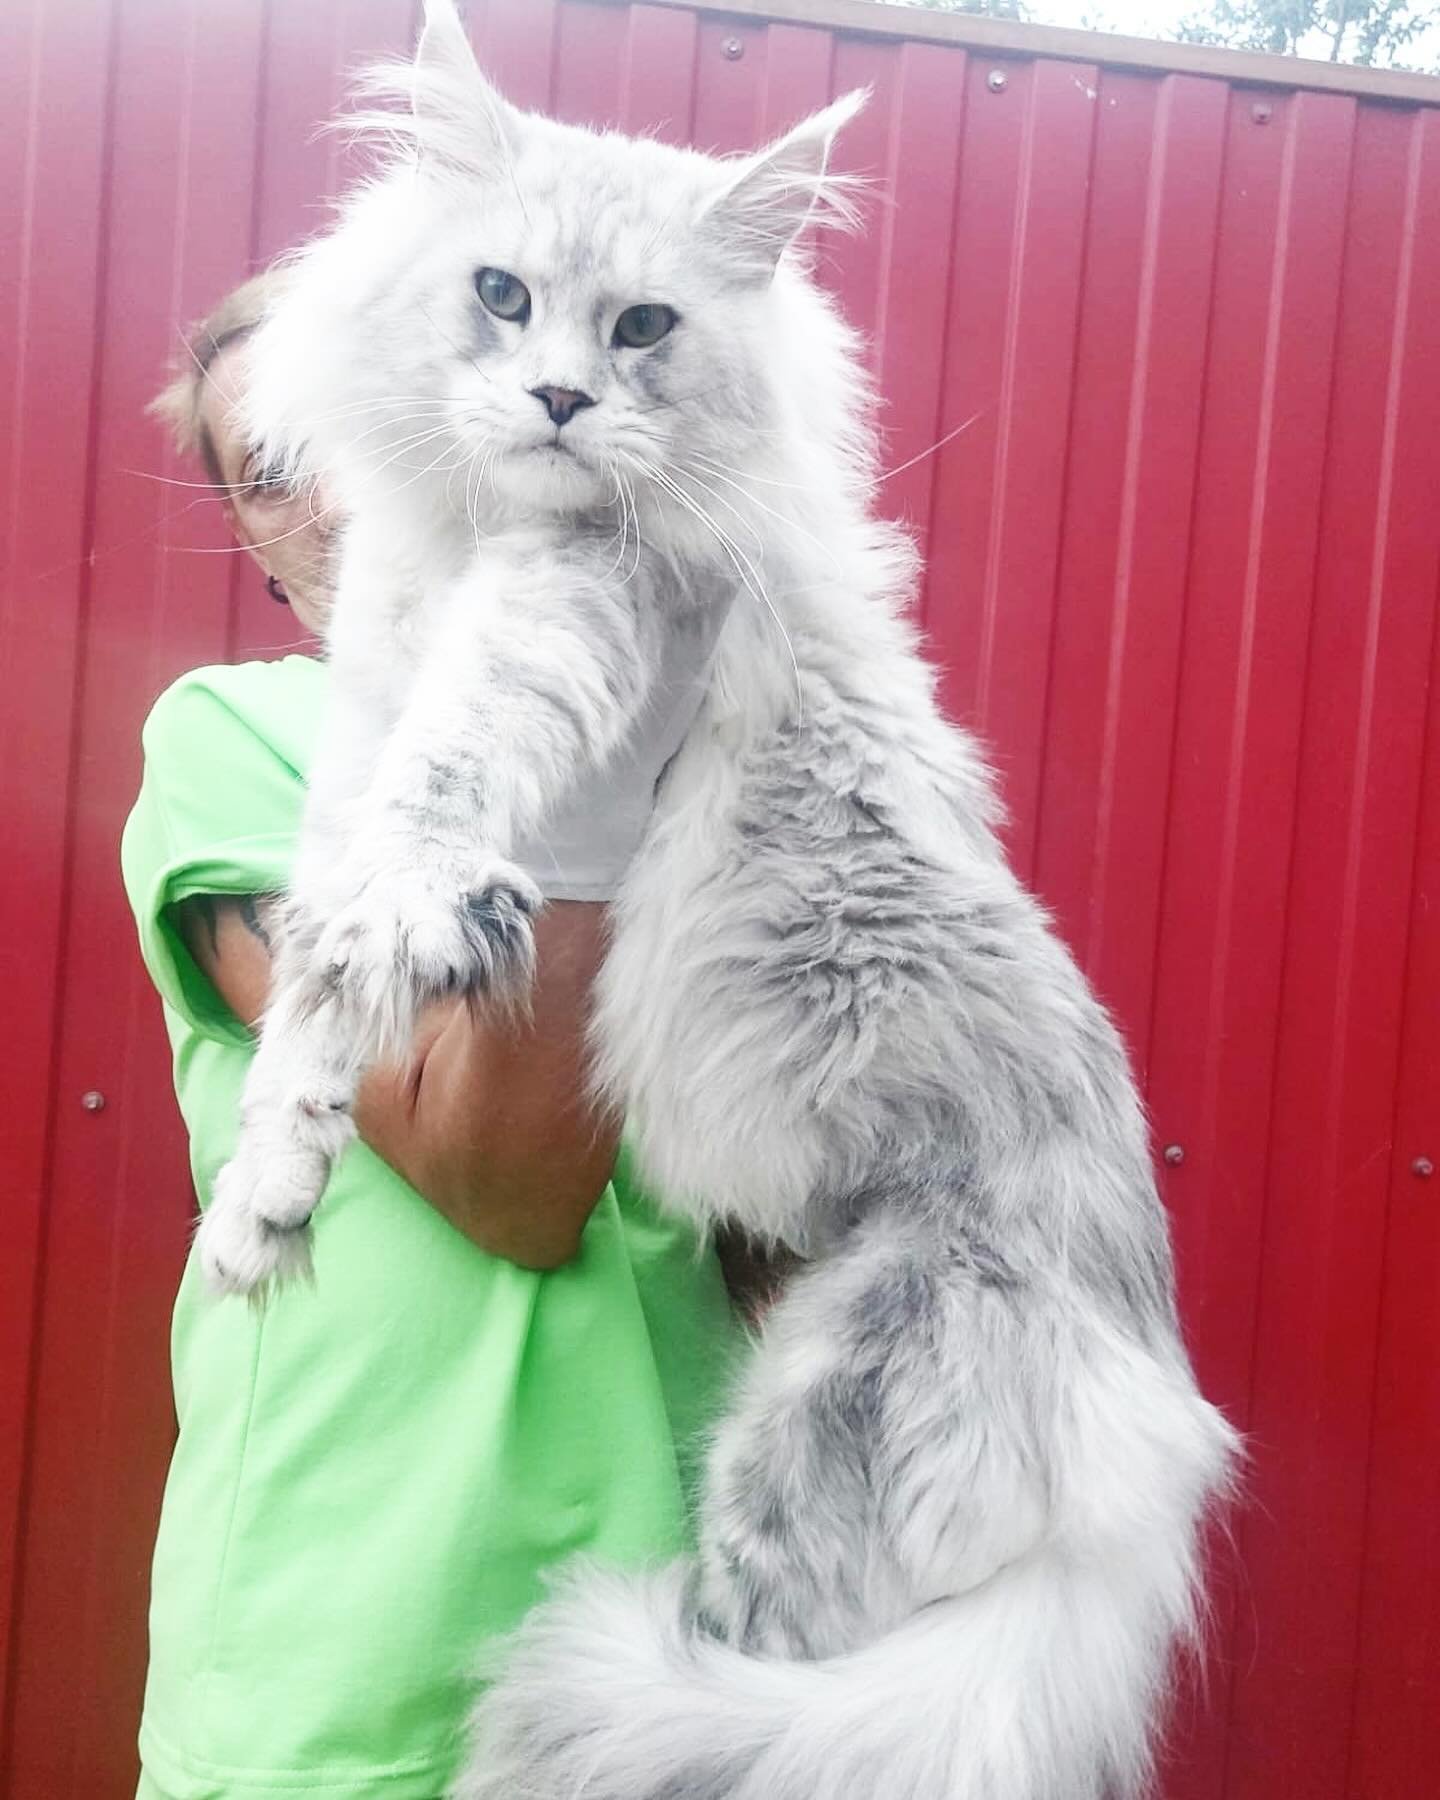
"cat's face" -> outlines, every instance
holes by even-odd
[[[382,460],[406,481],[433,469],[475,517],[488,493],[548,512],[633,507],[641,490],[663,493],[681,511],[707,488],[713,499],[773,422],[771,290],[777,263],[825,189],[825,158],[833,132],[860,102],[853,96],[746,162],[723,161],[652,142],[584,132],[514,110],[483,80],[449,4],[432,0],[413,78],[413,159],[396,163],[339,235],[324,277],[341,302],[329,354],[343,369],[350,405],[332,409],[373,468]]]
[[[619,499],[626,484],[661,482],[734,460],[766,418],[764,291],[737,275],[696,222],[708,198],[705,167],[645,144],[586,141],[528,121],[517,131],[508,172],[447,196],[443,247],[404,277],[393,300],[431,340],[421,373],[449,408],[456,437],[474,459],[472,480],[513,500],[564,511]]]

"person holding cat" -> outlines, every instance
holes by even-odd
[[[536,924],[537,979],[527,1019],[486,1017],[457,998],[433,1006],[406,1061],[368,1076],[355,1114],[359,1138],[342,1157],[317,1222],[324,1267],[314,1288],[280,1294],[261,1310],[208,1297],[192,1255],[177,1300],[172,1345],[179,1431],[153,1565],[150,1672],[141,1731],[142,1800],[437,1799],[456,1771],[477,1651],[523,1616],[549,1567],[579,1551],[622,1562],[669,1554],[689,1539],[688,1497],[700,1439],[720,1403],[738,1331],[717,1264],[683,1224],[661,1219],[629,1177],[616,1123],[586,1098],[584,1029],[611,893],[645,819],[657,776],[699,699],[700,668],[678,683],[679,706],[598,790],[580,795],[533,858],[548,905]],[[201,1204],[235,1143],[240,1095],[269,986],[274,896],[284,889],[328,680],[322,661],[294,654],[279,661],[195,670],[162,694],[146,722],[144,782],[124,834],[121,860],[147,966],[162,997]],[[234,423],[248,343],[271,288],[266,276],[237,289],[193,335],[186,364],[155,406],[212,479],[234,534],[305,629],[320,632],[328,603],[326,504],[258,467]]]

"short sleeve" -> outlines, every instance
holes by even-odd
[[[303,804],[305,751],[313,729],[313,708],[304,705],[313,681],[282,663],[197,670],[181,678],[157,700],[142,732],[144,759],[141,789],[122,835],[121,862],[125,887],[136,919],[144,962],[164,1002],[192,1028],[222,1041],[248,1043],[250,1034],[195,964],[171,919],[173,905],[195,895],[277,892],[287,881]]]

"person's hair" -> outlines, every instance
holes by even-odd
[[[169,425],[178,449],[199,458],[211,480],[219,487],[225,484],[215,445],[202,416],[201,401],[211,365],[224,348],[254,331],[261,322],[277,288],[276,274],[263,271],[235,288],[204,318],[190,328],[172,368],[171,378],[146,409]]]

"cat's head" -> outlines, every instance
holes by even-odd
[[[572,128],[514,109],[481,75],[449,0],[431,0],[415,62],[381,79],[392,95],[402,79],[410,101],[405,111],[362,115],[361,128],[390,133],[394,148],[378,178],[351,203],[336,233],[303,255],[291,303],[262,348],[256,415],[270,437],[311,438],[323,464],[337,452],[385,479],[449,481],[452,498],[494,493],[546,511],[580,511],[649,485],[694,494],[685,474],[712,487],[778,428],[776,359],[796,360],[795,323],[776,291],[797,285],[789,248],[814,214],[846,211],[845,184],[826,172],[832,137],[864,101],[853,94],[804,122],[767,149],[745,159],[719,159],[653,142]]]

